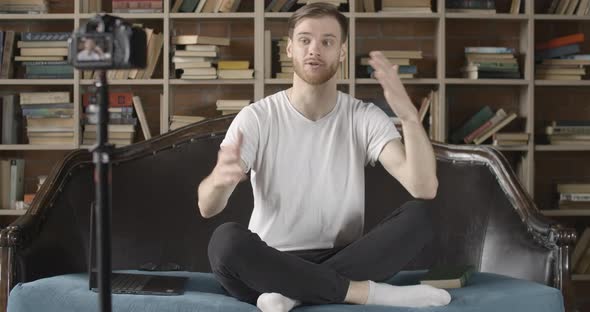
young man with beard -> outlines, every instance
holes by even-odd
[[[337,90],[335,73],[345,54],[348,24],[346,18],[332,5],[318,3],[304,6],[290,17],[287,54],[292,59],[295,73],[292,87],[269,96],[242,109],[232,122],[221,145],[217,163],[211,174],[202,181],[198,189],[198,206],[203,217],[209,218],[221,212],[237,184],[246,178],[245,174],[250,170],[254,199],[254,207],[248,228],[234,222],[222,224],[214,232],[209,243],[208,254],[214,275],[229,294],[240,300],[255,304],[264,312],[288,311],[300,304],[318,304],[341,303],[419,307],[447,305],[451,299],[448,292],[426,285],[394,286],[381,282],[398,273],[433,237],[430,199],[434,198],[437,190],[436,163],[432,146],[418,118],[418,114],[397,74],[397,67],[391,65],[380,52],[371,52],[370,64],[375,70],[375,76],[383,88],[385,99],[402,122],[405,144],[401,143],[399,134],[390,118],[374,104],[363,102]],[[364,215],[364,167],[368,164],[374,165],[376,160],[416,198],[396,209],[369,233],[363,235]]]

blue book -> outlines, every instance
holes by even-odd
[[[579,44],[572,44],[568,45],[550,49],[539,51],[536,52],[535,56],[535,60],[538,61],[543,60],[541,59],[556,58],[566,56],[581,52]]]
[[[561,59],[565,59],[582,60],[590,60],[590,54],[576,54],[572,55],[568,55],[560,57]]]

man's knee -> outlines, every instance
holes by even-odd
[[[431,240],[433,236],[435,224],[434,220],[435,216],[435,208],[433,204],[434,202],[430,200],[413,200],[404,204],[403,208],[403,212],[409,218],[414,226],[423,233],[428,234],[428,240]]]
[[[242,225],[236,222],[228,222],[223,224],[222,224],[216,228],[211,237],[208,246],[208,257],[213,270],[214,270],[221,265],[229,265],[230,261],[239,259],[239,247],[243,246],[243,242],[247,235],[248,230]]]

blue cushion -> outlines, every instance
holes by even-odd
[[[545,285],[491,273],[475,273],[465,288],[450,290],[452,301],[448,306],[432,308],[409,308],[378,306],[361,306],[345,304],[302,306],[292,310],[296,312],[336,312],[349,311],[378,312],[407,312],[430,311],[452,312],[467,311],[489,312],[504,311],[524,311],[547,312],[564,311],[562,295],[559,290]],[[255,306],[242,302],[228,295],[210,273],[184,272],[167,272],[162,274],[189,276],[185,294],[180,296],[113,295],[113,311],[205,311],[209,312],[222,311],[240,312],[245,311],[259,311]],[[38,280],[26,283],[20,283],[11,290],[8,302],[8,312],[43,311],[47,312],[82,311],[98,311],[98,294],[88,290],[87,274],[67,274]],[[416,284],[425,271],[404,271],[391,278],[388,282],[395,285],[405,285]]]

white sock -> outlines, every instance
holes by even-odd
[[[263,293],[258,297],[257,302],[257,307],[263,312],[287,312],[299,305],[301,305],[301,301],[291,299],[286,297],[279,293]]]
[[[451,300],[450,294],[445,290],[436,288],[432,286],[428,285],[395,286],[384,283],[377,283],[373,281],[369,281],[369,293],[367,301],[367,304],[392,306],[415,307],[421,307],[440,306],[447,305]]]

